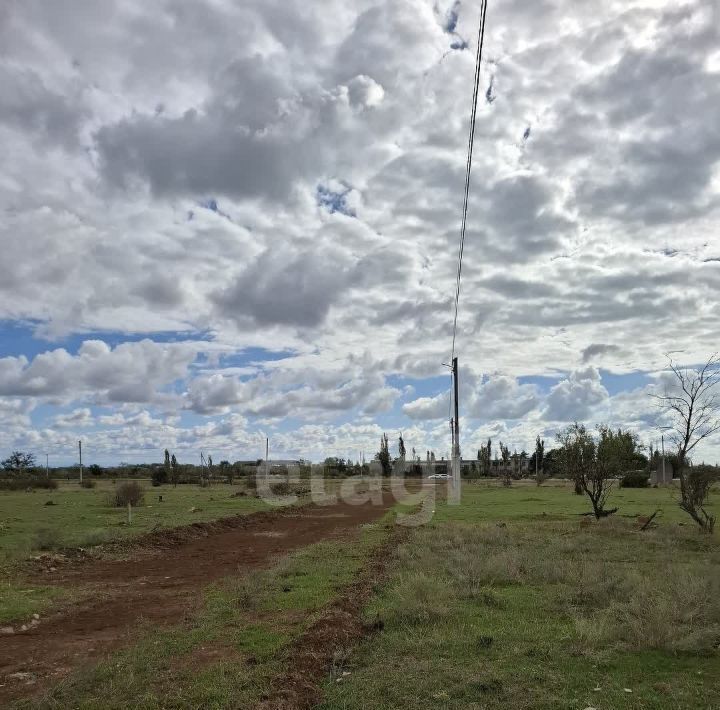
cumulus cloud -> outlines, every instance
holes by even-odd
[[[80,408],[68,413],[56,416],[53,421],[54,426],[61,428],[82,428],[87,427],[93,424],[93,419],[91,410],[88,408]]]
[[[582,350],[582,359],[583,363],[587,363],[599,356],[621,352],[621,347],[614,345],[609,345],[598,343],[593,343]]]
[[[403,405],[403,412],[412,419],[434,419],[447,418],[449,414],[450,400],[449,394],[443,394],[433,397],[422,397]]]
[[[242,322],[243,318],[249,318],[255,323],[262,326],[282,324],[290,324],[302,327],[318,326],[324,320],[330,308],[345,289],[351,286],[351,257],[343,250],[330,248],[325,251],[314,250],[293,254],[268,251],[262,254],[255,263],[245,269],[230,286],[214,295],[214,300],[221,315],[226,318]]]
[[[494,375],[487,378],[477,378],[471,375],[466,380],[461,379],[460,401],[462,402],[462,410],[469,417],[482,421],[499,420],[510,420],[522,418],[538,406],[539,394],[535,385],[521,384],[515,378],[504,375]],[[449,393],[445,393],[432,397],[422,397],[403,405],[403,412],[412,419],[437,419],[449,417]]]
[[[248,0],[242,3],[162,2],[139,6],[114,1],[86,7],[81,24],[62,4],[6,3],[1,10],[0,135],[6,153],[0,185],[2,262],[0,266],[0,319],[10,327],[29,325],[36,337],[62,341],[33,356],[10,343],[0,361],[0,413],[6,444],[72,446],[72,412],[99,405],[94,430],[108,452],[181,440],[188,448],[203,435],[194,418],[247,417],[247,425],[207,433],[213,442],[261,440],[256,428],[292,418],[303,451],[306,424],[323,427],[317,438],[329,446],[345,416],[367,417],[388,427],[414,426],[430,442],[446,437],[447,398],[420,381],[442,373],[450,345],[456,257],[479,2]],[[458,332],[467,433],[486,428],[516,442],[557,421],[613,413],[644,427],[648,417],[632,418],[633,401],[610,398],[593,364],[617,372],[659,369],[664,351],[675,348],[680,321],[687,361],[700,361],[715,348],[720,267],[717,239],[720,162],[717,53],[720,28],[716,9],[707,3],[627,2],[622,9],[595,1],[546,3],[533,14],[517,2],[496,7],[488,24],[480,100]],[[234,369],[222,359],[240,356],[258,347],[258,362]],[[391,378],[416,378],[418,395],[404,395]],[[560,377],[547,392],[519,377]],[[37,403],[63,405],[63,410],[33,410]],[[79,348],[65,337],[79,334],[88,342]],[[182,412],[184,426],[167,418]]]
[[[552,387],[548,396],[545,417],[551,421],[569,422],[576,420],[581,421],[589,417],[594,408],[606,401],[609,396],[607,389],[603,386],[600,374],[597,368],[591,366],[584,369],[573,371],[568,377]]]
[[[358,361],[351,358],[340,365],[336,364],[322,369],[310,358],[301,369],[280,361],[267,371],[255,377],[242,380],[236,375],[219,372],[195,378],[189,383],[185,407],[202,414],[227,413],[233,406],[244,414],[273,419],[282,419],[288,417],[324,417],[357,409],[360,414],[375,414],[389,410],[402,392],[398,389],[388,385],[382,375],[372,371],[372,363],[367,359]]]
[[[526,384],[519,384],[515,378],[501,375],[496,375],[482,382],[473,393],[471,400],[467,408],[468,415],[479,419],[492,420],[514,420],[519,419],[527,415],[538,406],[539,398],[537,389],[534,385]]]
[[[30,361],[24,356],[0,358],[0,396],[15,396],[40,397],[56,402],[71,401],[90,395],[104,402],[147,402],[159,397],[161,387],[186,376],[188,367],[197,358],[197,346],[190,344],[162,344],[147,340],[119,344],[114,350],[102,340],[88,340],[83,343],[76,356],[61,348],[40,354]]]

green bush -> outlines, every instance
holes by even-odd
[[[157,487],[164,484],[168,483],[168,471],[164,468],[155,468],[152,472],[151,480],[154,487]]]
[[[620,488],[645,488],[649,486],[649,477],[647,471],[641,470],[637,471],[629,471],[624,473],[620,481]]]

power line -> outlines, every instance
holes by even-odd
[[[456,282],[455,303],[452,344],[452,352],[450,362],[454,360],[456,340],[462,268],[467,221],[468,205],[475,131],[482,53],[484,41],[487,0],[482,0],[480,25],[478,35],[478,42],[476,59],[472,105],[468,143],[468,149],[461,229]]]

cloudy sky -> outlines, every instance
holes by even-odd
[[[7,0],[0,5],[0,455],[20,447],[58,464],[73,462],[80,437],[89,463],[159,461],[166,446],[186,461],[197,461],[201,449],[219,459],[257,458],[268,435],[275,456],[371,456],[384,429],[394,442],[402,430],[409,449],[449,451],[447,360],[451,343],[452,305],[479,6],[477,0],[116,0]],[[656,408],[648,394],[662,386],[667,352],[692,365],[718,349],[720,261],[720,9],[717,2],[641,0],[490,0],[481,87],[458,337],[465,455],[490,435],[522,450],[572,420],[629,425],[648,443],[659,438]],[[720,460],[720,438],[704,447],[701,456]]]

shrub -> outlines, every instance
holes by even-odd
[[[706,571],[687,571],[682,574],[659,574],[651,586],[640,579],[632,592],[620,595],[593,616],[575,620],[580,640],[596,646],[613,644],[627,650],[640,650],[653,649],[673,652],[710,653],[717,649],[720,638],[720,582]]]
[[[96,487],[96,482],[90,479],[82,479],[84,480],[80,482],[80,486],[85,489],[92,489]]]
[[[57,531],[46,528],[41,528],[36,532],[33,545],[34,548],[41,551],[50,551],[55,550],[61,547]]]
[[[717,467],[702,464],[687,468],[681,476],[681,496],[680,507],[692,517],[700,526],[703,530],[709,533],[713,532],[716,520],[716,516],[710,513],[705,507],[712,487],[719,477],[719,472]]]
[[[624,473],[620,481],[620,488],[645,488],[649,486],[649,477],[646,471],[641,470],[637,471],[629,471]]]
[[[99,529],[93,530],[85,534],[78,542],[78,547],[83,548],[88,548],[104,544],[111,541],[113,538],[112,532],[108,530]]]
[[[274,485],[273,485],[271,489],[274,494],[278,496],[285,496],[290,495],[293,491],[289,483],[285,481],[282,481]]]
[[[168,471],[164,468],[155,468],[152,473],[151,479],[153,487],[157,487],[164,484],[168,483]]]
[[[144,491],[138,482],[132,481],[130,482],[124,482],[118,485],[111,499],[112,503],[115,507],[124,507],[130,504],[135,507],[141,503],[144,495]]]
[[[449,599],[450,591],[444,581],[423,571],[419,570],[401,574],[387,593],[387,598],[389,605],[387,612],[387,619],[390,624],[398,626],[408,626],[433,623],[447,617],[450,613]]]

